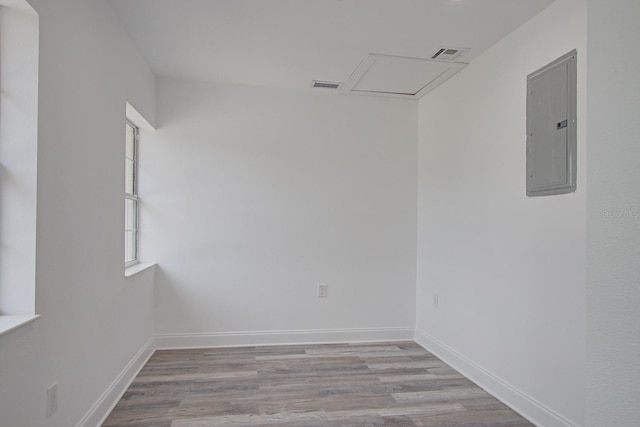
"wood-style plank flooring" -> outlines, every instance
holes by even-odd
[[[170,427],[244,426],[336,427],[392,426],[403,427],[430,426],[462,427],[533,426],[533,425],[414,342],[372,344],[340,344],[157,351],[146,364],[105,422],[103,426]]]

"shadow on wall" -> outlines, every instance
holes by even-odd
[[[155,317],[156,321],[155,330],[156,335],[160,335],[169,333],[174,334],[183,334],[189,331],[193,331],[193,326],[198,323],[195,318],[194,313],[190,308],[190,304],[187,297],[189,293],[185,289],[181,290],[181,286],[177,276],[171,274],[165,266],[157,265],[155,273]],[[174,324],[165,314],[168,309],[171,312],[181,320],[179,325]]]
[[[278,316],[277,312],[265,305],[264,298],[256,295],[250,297],[248,289],[243,290],[243,286],[238,279],[223,283],[215,279],[213,273],[203,278],[202,267],[196,268],[187,264],[176,266],[176,270],[188,273],[180,275],[172,273],[171,265],[157,266],[155,274],[155,317],[156,321],[155,332],[157,337],[169,335],[176,338],[195,338],[202,336],[225,335],[229,333],[244,333],[248,329],[240,323],[244,316],[254,317],[268,314],[268,317]],[[254,303],[264,308],[263,313],[245,313]]]

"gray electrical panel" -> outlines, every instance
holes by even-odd
[[[555,61],[529,75],[527,79],[527,135],[526,158],[526,196],[540,196],[561,194],[574,192],[576,188],[576,108],[577,52],[573,50]]]

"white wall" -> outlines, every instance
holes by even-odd
[[[372,339],[398,336],[395,329],[385,336],[384,328],[402,328],[403,337],[410,338],[414,323],[415,271],[417,102],[366,97],[348,97],[337,94],[196,83],[160,78],[158,85],[158,130],[151,135],[142,135],[140,192],[142,199],[142,254],[157,260],[157,332],[176,335],[184,339],[160,341],[160,345],[199,345],[339,339]],[[316,297],[318,283],[329,284],[328,299]],[[185,339],[195,333],[209,335],[198,341]],[[281,334],[265,339],[265,332]],[[246,338],[237,342],[238,334]]]
[[[639,134],[638,59],[625,50],[640,35],[634,18],[640,14],[636,1],[589,1],[589,115],[585,118],[585,8],[579,0],[561,0],[501,42],[448,83],[421,101],[418,119],[413,103],[161,80],[160,129],[156,141],[143,141],[143,254],[156,255],[164,267],[158,276],[158,329],[164,333],[403,327],[413,325],[411,245],[415,243],[415,140],[419,139],[417,338],[516,403],[534,399],[544,406],[528,412],[546,417],[542,425],[562,424],[562,417],[575,424],[633,426],[638,418],[638,241],[637,142]],[[98,0],[29,0],[41,17],[37,235],[37,310],[42,319],[0,337],[0,426],[71,426],[81,419],[153,334],[153,272],[125,280],[122,276],[122,120],[127,100],[154,123],[154,78],[126,39],[108,3]],[[571,195],[531,199],[524,197],[524,94],[525,75],[576,46],[579,51],[579,92],[578,191]],[[45,388],[55,381],[59,384],[59,412],[45,421]],[[589,120],[589,198],[586,206],[585,121]],[[585,281],[587,285],[587,370],[583,361]],[[329,299],[319,300],[314,297],[317,282],[329,283]],[[583,371],[588,379],[586,406],[583,402]],[[432,308],[433,292],[440,293],[439,309]],[[509,394],[516,388],[531,397]]]
[[[418,259],[417,292],[417,339],[542,426],[582,424],[584,408],[585,295],[586,169],[585,123],[586,115],[586,14],[584,2],[579,0],[559,0],[475,60],[461,73],[421,100],[419,116]],[[525,116],[527,75],[574,48],[578,49],[578,132],[577,191],[572,194],[548,197],[527,198],[525,194]],[[439,308],[433,306],[433,293],[439,294]]]
[[[153,271],[128,280],[123,278],[123,171],[125,102],[129,101],[152,122],[155,117],[154,78],[127,38],[108,2],[100,0],[30,0],[40,19],[40,67],[39,74],[36,266],[36,312],[43,316],[35,322],[0,337],[0,426],[73,426],[80,420],[153,335]],[[54,382],[58,383],[58,412],[45,420],[45,389]]]
[[[589,94],[588,117],[588,163],[589,194],[587,208],[587,279],[587,371],[589,375],[587,384],[586,425],[595,427],[607,425],[625,427],[637,426],[640,419],[640,309],[640,171],[640,56],[628,51],[640,38],[640,28],[637,23],[640,12],[640,3],[632,0],[588,1]]]

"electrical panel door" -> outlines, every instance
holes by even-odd
[[[529,75],[527,81],[527,118],[526,191],[528,196],[542,196],[569,193],[575,191],[576,187],[576,62],[577,52],[574,50],[548,65]]]

